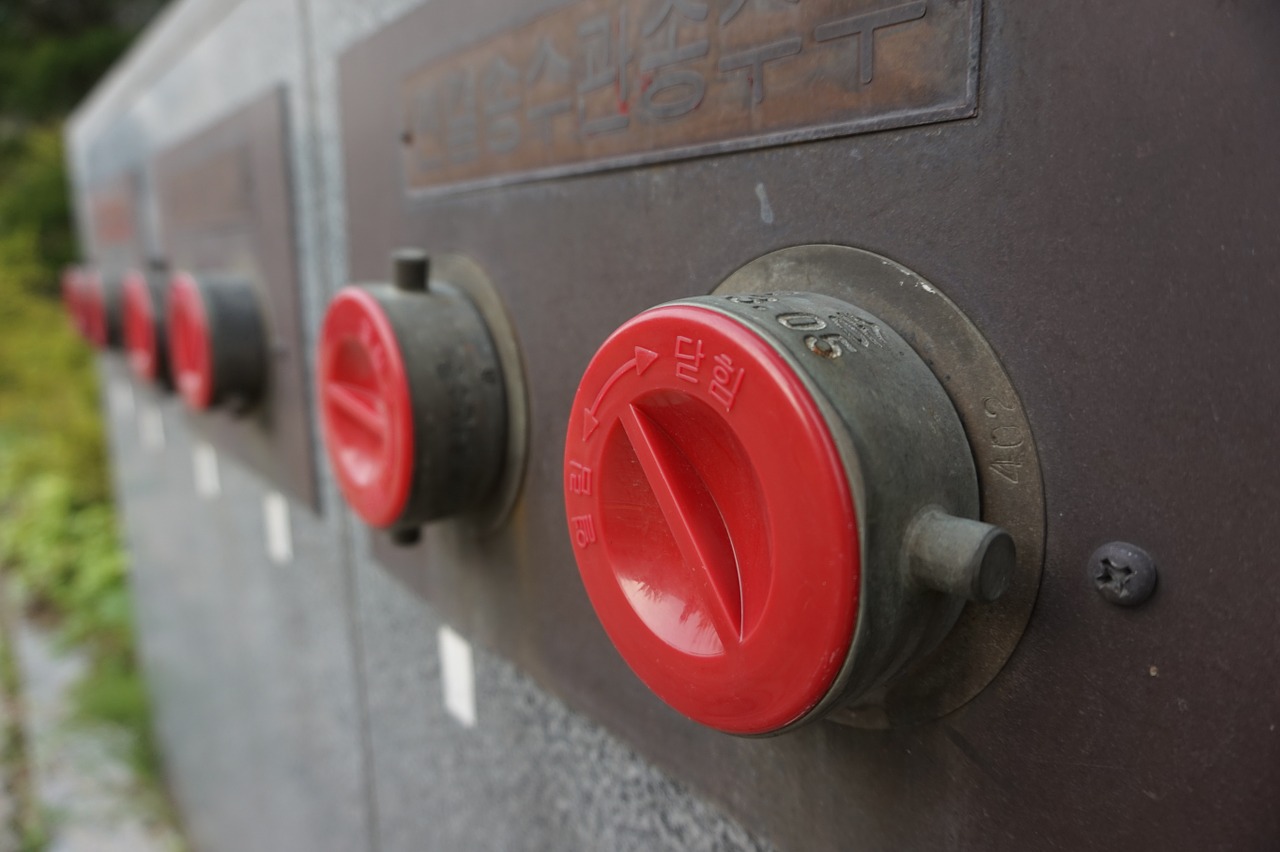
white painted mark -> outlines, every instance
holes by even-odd
[[[165,432],[162,412],[157,406],[146,406],[141,411],[138,418],[139,439],[143,447],[149,450],[157,452],[163,450],[165,443]]]
[[[442,626],[437,633],[441,666],[445,709],[464,727],[474,727],[477,721],[473,651],[470,643],[447,626]]]
[[[277,492],[270,492],[263,498],[264,523],[266,534],[266,550],[270,559],[278,564],[286,564],[293,560],[293,552],[288,503],[285,497]]]
[[[774,214],[763,183],[757,183],[755,189],[755,193],[759,200],[760,204],[760,217],[763,223],[768,224],[773,224],[775,220]]]
[[[133,387],[130,383],[123,381],[117,381],[110,386],[109,397],[111,407],[119,417],[131,417],[135,409],[135,400]]]
[[[206,443],[198,443],[193,450],[193,464],[195,480],[195,488],[198,495],[207,498],[217,497],[221,490],[216,451]]]

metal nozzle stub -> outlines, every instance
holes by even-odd
[[[934,506],[920,512],[912,524],[907,540],[908,570],[913,578],[929,588],[979,603],[990,603],[1000,598],[1008,588],[1016,563],[1016,551],[1013,539],[1004,529],[983,522],[952,516]]]

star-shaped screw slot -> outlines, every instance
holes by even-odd
[[[1135,606],[1147,600],[1155,589],[1157,577],[1156,565],[1150,554],[1134,545],[1122,542],[1112,542],[1096,550],[1090,560],[1090,576],[1096,590],[1108,602],[1122,606]]]
[[[1115,586],[1121,595],[1126,594],[1129,582],[1135,573],[1134,569],[1126,564],[1117,562],[1109,556],[1099,561],[1099,568],[1095,575],[1095,581],[1101,584]]]

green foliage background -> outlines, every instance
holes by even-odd
[[[61,136],[61,121],[125,49],[142,22],[160,3],[93,0],[0,0],[0,568],[30,611],[57,624],[65,640],[87,649],[93,664],[89,678],[79,687],[79,708],[85,719],[114,723],[130,733],[137,766],[149,775],[156,767],[145,689],[135,662],[125,559],[121,550],[111,497],[93,354],[74,333],[58,300],[60,270],[76,256]]]

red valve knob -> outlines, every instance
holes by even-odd
[[[429,281],[429,263],[421,252],[403,251],[395,258],[394,283],[346,287],[332,300],[321,329],[317,367],[321,416],[328,454],[344,496],[359,516],[372,526],[394,530],[400,541],[411,542],[422,523],[478,510],[489,499],[501,474],[506,457],[507,417],[504,373],[484,318],[467,295],[447,281]]]
[[[124,341],[131,369],[138,378],[152,382],[167,383],[169,379],[167,341],[167,319],[162,308],[162,291],[142,271],[134,270],[126,274],[123,283],[124,321]]]
[[[616,646],[650,687],[681,712],[715,727],[747,734],[781,728],[820,701],[842,668],[857,622],[859,556],[857,512],[835,443],[811,395],[774,350],[727,317],[690,305],[652,310],[622,327],[599,351],[584,375],[573,409],[566,455],[568,519],[587,591]],[[796,565],[807,573],[805,584],[786,580]]]
[[[180,272],[171,281],[169,299],[169,317],[171,360],[177,387],[187,405],[196,410],[205,410],[212,405],[214,384],[212,346],[204,301],[194,277]]]
[[[175,384],[188,406],[199,412],[228,401],[236,411],[248,408],[265,389],[267,367],[265,329],[257,298],[251,285],[238,279],[198,278],[180,271],[171,278],[168,301],[169,360]]]
[[[937,380],[901,338],[870,315],[835,299],[805,293],[768,296],[694,299],[649,310],[620,327],[591,359],[575,398],[565,448],[565,492],[570,538],[586,590],[611,640],[637,675],[667,703],[699,723],[744,736],[774,733],[815,718],[882,683],[943,636],[968,598],[998,597],[1012,567],[1011,541],[1004,532],[976,521],[977,481],[962,428]]]
[[[390,527],[403,513],[409,501],[415,448],[412,405],[406,370],[394,332],[385,313],[371,294],[358,288],[346,288],[331,302],[323,324],[318,368],[320,379],[320,403],[328,450],[341,488],[349,504],[366,522],[379,527]]]

